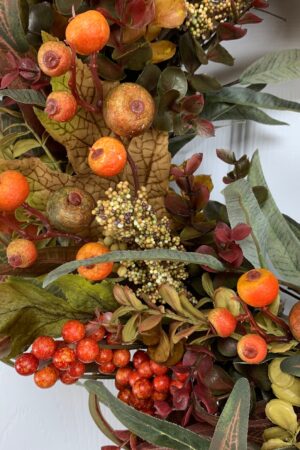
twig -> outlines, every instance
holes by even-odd
[[[101,81],[98,75],[97,64],[97,53],[92,53],[90,61],[89,66],[94,84],[96,93],[96,98],[98,98],[97,102],[97,106],[101,109],[102,109],[103,103],[103,86]]]
[[[127,160],[130,166],[132,173],[134,184],[135,195],[137,196],[137,192],[139,191],[140,187],[140,185],[138,177],[138,170],[136,165],[128,149],[126,149],[127,155]]]
[[[267,14],[279,19],[280,20],[285,21],[283,22],[287,22],[287,19],[274,13],[273,13],[270,11],[264,10],[266,9],[252,8],[259,12]]]

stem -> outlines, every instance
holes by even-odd
[[[22,205],[23,208],[27,210],[30,215],[36,217],[44,226],[47,230],[49,230],[51,229],[51,225],[47,217],[41,212],[35,208],[31,207],[30,205],[25,202]]]
[[[140,187],[140,185],[138,177],[138,170],[136,165],[128,150],[129,149],[126,149],[127,155],[127,159],[131,169],[133,178],[134,184],[135,195],[137,196],[137,192],[139,191]]]
[[[26,125],[28,129],[32,133],[34,137],[38,142],[39,144],[43,149],[49,159],[53,164],[56,170],[61,171],[59,164],[55,159],[45,144],[36,132],[31,128],[27,122],[26,121]]]
[[[89,66],[92,76],[96,91],[96,95],[98,98],[97,105],[101,108],[102,108],[103,102],[103,86],[101,81],[98,75],[97,64],[97,53],[93,53],[91,56],[91,60],[89,64]]]
[[[71,50],[72,56],[71,63],[71,67],[70,71],[71,75],[68,83],[71,90],[72,94],[76,100],[77,103],[87,111],[93,113],[99,113],[101,112],[101,108],[92,105],[80,97],[77,87],[77,81],[76,68],[77,70],[76,61],[76,51],[73,45],[66,41],[65,41],[69,46]],[[101,84],[101,88],[102,90],[102,86]],[[99,82],[96,83],[99,84]],[[98,78],[98,73],[97,76]],[[93,78],[94,80],[94,75]]]
[[[262,13],[264,13],[272,16],[281,20],[285,22],[287,22],[287,19],[274,13],[273,13],[270,11],[264,10],[266,9],[253,8],[253,9]]]
[[[292,338],[292,337],[289,326],[288,325],[284,320],[277,316],[272,313],[267,307],[262,307],[264,308],[261,308],[262,313],[270,319],[277,324],[285,331],[286,335]]]

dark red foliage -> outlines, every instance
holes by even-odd
[[[38,88],[42,87],[49,84],[48,79],[44,78],[36,62],[28,57],[18,59],[11,53],[7,53],[6,57],[7,59],[7,73],[2,77],[0,85],[0,89],[4,89],[10,86],[19,76],[29,83],[31,88],[36,89],[36,84],[38,84]]]
[[[232,24],[233,23],[221,23],[218,28],[218,35],[220,40],[233,40],[242,38],[247,32],[247,30]]]
[[[155,14],[155,5],[154,0],[116,0],[115,4],[115,8],[116,12],[120,19],[123,24],[135,29],[143,28],[151,22],[153,21]]]
[[[250,12],[246,12],[238,21],[238,22],[240,25],[247,24],[251,24],[258,23],[262,22],[263,19],[262,19],[258,16]]]
[[[268,1],[262,0],[253,0],[252,3],[252,7],[259,9],[264,9],[269,7],[269,5]]]

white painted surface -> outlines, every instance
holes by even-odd
[[[58,385],[48,391],[42,391],[35,388],[31,378],[21,378],[12,369],[0,364],[0,450],[99,450],[101,446],[109,443],[101,434],[93,423],[88,411],[86,391],[79,387]],[[196,151],[202,151],[206,155],[200,172],[213,174],[215,188],[213,198],[221,200],[222,178],[226,170],[226,165],[215,157],[215,148],[224,148],[234,150],[238,156],[245,152],[250,156],[255,149],[259,148],[265,174],[272,192],[281,210],[300,221],[299,199],[300,183],[300,150],[299,145],[300,115],[282,112],[278,112],[273,115],[289,123],[290,127],[270,127],[251,123],[218,129],[217,137],[206,140],[200,139],[195,140],[184,148],[176,160],[181,160],[188,155]],[[284,48],[300,48],[300,29],[299,25],[300,5],[299,0],[271,0],[270,10],[287,18],[287,24],[265,14],[264,24],[249,26],[248,35],[240,41],[228,42],[227,47],[236,58],[235,70],[212,63],[207,72],[221,75],[226,82],[234,80],[239,72],[253,60],[268,51]],[[271,88],[269,92],[294,100],[300,101],[300,80]],[[108,420],[112,422],[112,417],[108,413]]]

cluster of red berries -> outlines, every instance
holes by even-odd
[[[138,410],[151,415],[155,415],[155,402],[167,400],[173,388],[182,389],[189,375],[185,373],[178,373],[174,369],[172,377],[168,367],[157,363],[149,358],[148,354],[141,350],[139,350],[134,353],[131,363],[118,369],[115,376],[115,385],[119,391],[118,398],[124,402]]]
[[[127,349],[113,350],[107,348],[103,348],[98,344],[106,337],[106,342],[111,344],[111,337],[103,325],[99,325],[96,331],[87,336],[87,330],[85,325],[77,320],[71,320],[66,322],[62,329],[62,336],[63,340],[55,341],[51,336],[40,336],[33,343],[31,352],[20,355],[15,362],[15,369],[21,375],[34,375],[34,380],[37,386],[41,388],[51,388],[59,378],[65,384],[73,384],[87,372],[87,364],[97,363],[99,372],[106,374],[115,372],[118,367],[123,367],[127,365],[130,359],[130,353]]]

